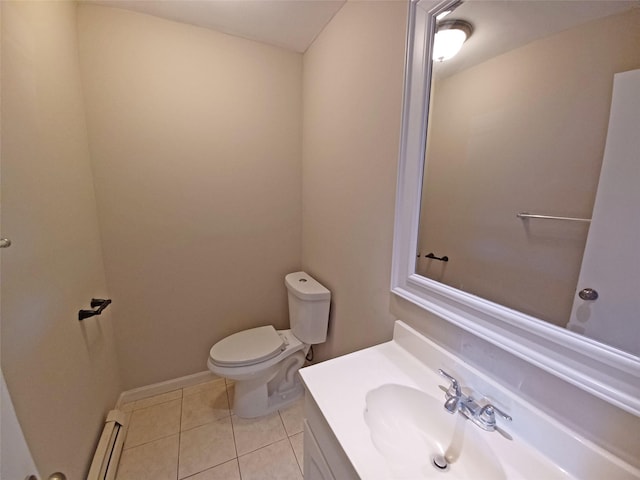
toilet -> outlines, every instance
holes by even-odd
[[[277,330],[271,325],[249,329],[231,335],[219,341],[211,348],[207,365],[210,371],[219,376],[234,380],[235,386],[233,409],[236,415],[243,418],[254,418],[268,414],[293,402],[303,394],[303,388],[297,372],[303,364],[312,344],[322,343],[326,340],[331,292],[305,272],[297,272],[286,275],[285,284],[288,291],[290,330]]]

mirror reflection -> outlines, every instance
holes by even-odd
[[[640,195],[634,190],[640,179],[640,166],[633,154],[613,155],[611,133],[629,126],[613,124],[612,102],[627,106],[638,94],[640,59],[640,1],[478,1],[462,3],[438,22],[465,21],[473,28],[457,55],[442,62],[434,61],[432,78],[416,268],[416,273],[595,339],[640,356],[640,331],[637,324],[640,306],[632,287],[640,285],[640,256],[630,247],[640,241],[638,214],[622,218],[618,205],[604,202],[614,192],[624,206],[640,205]]]

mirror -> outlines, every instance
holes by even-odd
[[[601,310],[613,295],[601,275],[591,279],[589,284],[577,286],[588,233],[596,234],[600,224],[590,226],[604,153],[615,74],[640,68],[640,2],[620,1],[518,1],[475,1],[459,4],[439,24],[461,19],[473,25],[474,31],[455,58],[433,64],[424,175],[418,239],[417,273],[556,325],[588,336],[640,356],[640,328],[633,325],[640,309],[638,295],[628,299],[627,318],[618,318],[608,329],[628,326],[624,335],[603,337],[593,325],[595,318],[570,318],[574,304],[589,309],[594,301],[583,301],[576,290],[589,287],[599,292],[598,306]],[[628,281],[640,284],[640,263],[635,262],[633,270],[618,269],[617,275],[629,275]],[[565,219],[516,216],[523,212]],[[612,239],[609,248],[623,251]]]
[[[441,2],[422,0],[411,6],[393,268],[393,292],[524,359],[631,412],[640,413],[640,352],[638,328],[628,321],[631,334],[616,338],[588,337],[590,308],[584,299],[574,300],[578,283],[589,232],[594,230],[596,195],[605,152],[615,73],[640,69],[640,1],[588,1],[499,1]],[[431,61],[438,14],[453,9],[444,19],[469,21],[474,30],[456,57],[439,64]],[[609,322],[620,315],[604,312],[608,331],[616,331]],[[521,213],[564,218],[558,219],[516,216]],[[627,262],[638,272],[637,255]],[[632,319],[636,319],[640,306],[636,305]],[[629,227],[638,230],[638,222]]]

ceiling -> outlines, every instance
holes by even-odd
[[[82,2],[135,11],[167,19],[186,23],[269,44],[297,52],[303,53],[344,4],[346,0],[78,0]],[[434,64],[434,74],[445,77],[540,38],[601,17],[615,14],[627,9],[640,7],[640,0],[467,0],[446,18],[467,19],[474,27],[473,34],[459,54],[452,60]]]
[[[509,0],[470,0],[463,3],[444,19],[459,19],[468,21],[473,25],[474,31],[461,50],[453,59],[443,62],[434,62],[434,74],[441,78],[446,77],[501,54],[524,45],[538,39],[596,19],[616,14],[632,8],[640,8],[640,0]]]
[[[344,4],[346,0],[79,0],[83,3],[93,4],[129,10],[190,24],[265,43],[302,53],[308,48],[316,37]]]

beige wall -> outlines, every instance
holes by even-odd
[[[284,275],[300,268],[301,222],[301,94],[302,55],[193,26],[126,11],[84,4],[79,6],[80,57],[107,279],[114,302],[113,306],[124,387],[129,389],[205,370],[209,350],[216,341],[234,332],[266,323],[285,328],[288,321]]]
[[[389,290],[395,192],[400,126],[407,7],[405,2],[347,2],[304,55],[303,204],[303,267],[332,291],[332,308],[327,343],[317,346],[318,359],[329,358],[387,340],[391,337],[393,319],[389,312]]]
[[[585,223],[532,220],[524,222],[515,216],[519,211],[590,219],[604,150],[614,73],[640,67],[640,9],[627,12],[583,25],[529,44],[447,78],[436,78],[433,91],[426,177],[427,187],[423,202],[419,251],[450,256],[447,264],[422,258],[418,262],[419,273],[562,326],[568,323],[588,229]]]
[[[2,4],[2,148],[2,233],[13,241],[11,248],[2,251],[2,368],[24,432],[38,467],[43,474],[64,470],[70,480],[84,477],[106,413],[113,405],[121,389],[116,361],[110,312],[80,323],[77,310],[89,307],[90,298],[107,296],[98,228],[78,67],[75,4],[63,2],[6,2]]]

